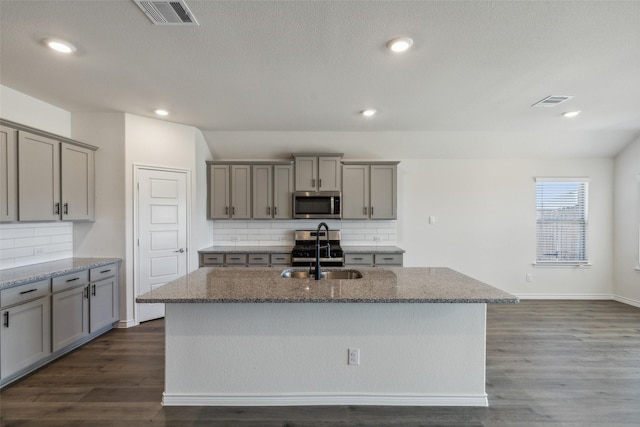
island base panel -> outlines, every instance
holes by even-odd
[[[485,387],[485,336],[486,304],[258,304],[166,304],[166,381],[163,405],[234,406],[305,405],[338,405],[487,406]],[[360,365],[348,365],[349,348],[360,349]]]

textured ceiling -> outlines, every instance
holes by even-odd
[[[371,147],[361,146],[384,157],[399,157],[382,137],[390,132],[406,133],[395,148],[419,156],[445,156],[472,152],[517,155],[550,155],[565,140],[568,148],[559,155],[612,156],[640,133],[640,1],[187,1],[200,26],[154,26],[132,1],[0,1],[0,84],[72,111],[118,111],[151,117],[153,109],[163,107],[172,112],[169,120],[201,128],[217,156],[243,157],[231,132],[274,132],[277,138],[260,135],[261,141],[283,150],[296,141],[285,142],[281,135],[299,135],[303,132],[350,132],[377,131]],[[77,54],[66,58],[43,48],[39,40],[48,36],[61,37],[77,45]],[[400,56],[384,49],[388,39],[404,34],[414,38],[414,48]],[[531,108],[532,104],[549,95],[571,95],[575,98],[555,108]],[[380,113],[370,120],[357,115],[364,107],[376,107]],[[510,148],[508,141],[519,138],[540,148]],[[562,111],[581,109],[583,114],[572,121],[561,117]],[[270,147],[243,147],[257,158]],[[339,136],[321,146],[341,145]]]

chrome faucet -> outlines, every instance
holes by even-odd
[[[326,249],[327,257],[329,258],[331,257],[330,253],[329,234],[329,228],[327,224],[322,222],[317,226],[316,237],[316,259],[315,280],[321,280],[321,268],[320,253],[321,249]],[[326,246],[320,246],[320,231],[323,225],[326,231]]]

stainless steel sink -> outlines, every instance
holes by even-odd
[[[361,272],[356,270],[327,270],[321,272],[321,278],[331,280],[347,280],[358,279],[363,277]],[[308,270],[302,270],[286,269],[281,273],[281,277],[287,278],[310,279],[315,277],[313,272],[310,273]]]

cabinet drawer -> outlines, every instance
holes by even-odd
[[[92,282],[98,281],[110,277],[117,275],[117,264],[113,263],[115,264],[110,264],[99,267],[92,268],[89,272],[89,277]]]
[[[223,265],[224,261],[224,254],[219,253],[221,254],[202,254],[202,265],[204,266],[208,266]]]
[[[402,266],[403,260],[403,254],[387,254],[379,253],[375,255],[375,265],[391,265]]]
[[[13,305],[35,299],[48,294],[50,291],[50,279],[46,279],[40,281],[34,282],[19,286],[7,289],[1,291],[1,298],[0,298],[2,307]]]
[[[271,264],[274,265],[290,265],[291,263],[291,254],[271,254]]]
[[[77,272],[59,276],[52,278],[52,292],[56,292],[78,286],[85,285],[89,283],[89,270],[83,270]]]
[[[249,265],[268,265],[269,263],[269,254],[263,253],[265,254],[250,254],[248,255],[249,261]]]
[[[352,253],[350,254],[345,254],[345,265],[373,265],[373,254],[367,253]]]
[[[247,255],[245,254],[227,254],[226,253],[225,258],[226,265],[246,265],[247,263]]]

